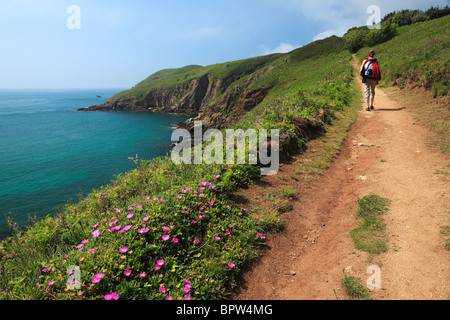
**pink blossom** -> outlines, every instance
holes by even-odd
[[[55,283],[55,281],[49,281],[48,284],[50,286],[54,285]]]
[[[129,276],[130,276],[132,271],[128,269],[124,271],[124,275],[128,277]]]
[[[123,210],[120,208],[118,209],[114,212],[119,213]]]
[[[156,270],[158,270],[162,267],[158,265],[154,265],[153,269]]]
[[[87,252],[91,253],[95,253],[96,249],[89,249],[89,251]]]
[[[173,297],[172,296],[168,296],[167,299],[168,300],[173,300]]]
[[[191,286],[190,285],[186,285],[183,289],[183,290],[185,293],[189,293]]]
[[[126,231],[132,228],[132,225],[128,225],[124,227],[123,230],[124,231]]]
[[[172,240],[175,244],[179,242],[179,239],[175,237],[175,238],[172,239]]]
[[[180,196],[176,196],[176,199],[182,199],[182,196],[178,195]]]
[[[216,179],[220,178],[220,175],[216,175],[215,177]]]
[[[148,215],[147,217],[145,217],[141,220],[145,221],[148,221],[150,217]]]
[[[188,294],[184,296],[184,299],[187,300],[191,300],[191,296]]]
[[[80,242],[83,244],[84,244],[88,242],[90,240],[86,239]]]
[[[201,183],[202,186],[205,186],[210,182],[204,181],[202,182]]]
[[[217,236],[215,238],[216,241],[219,241],[221,238]]]
[[[145,278],[147,274],[145,272],[141,272],[139,275],[139,277],[144,278]]]
[[[199,244],[200,242],[201,241],[197,238],[195,238],[194,241],[195,244]]]
[[[165,294],[166,292],[166,288],[162,287],[161,286],[160,291],[161,293]]]
[[[127,215],[126,218],[130,219],[135,215],[131,213]]]
[[[93,227],[94,229],[98,227],[98,223],[97,223],[93,225]]]
[[[124,247],[120,248],[119,252],[124,253],[125,253],[129,250],[128,249],[127,247]]]
[[[164,225],[163,230],[166,231],[170,230],[170,228],[166,226],[165,227]]]
[[[114,231],[119,230],[121,229],[121,225],[119,225],[112,227],[110,230],[110,231]]]
[[[114,292],[115,293],[108,294],[104,296],[104,299],[107,300],[119,300],[119,296],[120,297],[118,293]]]
[[[98,230],[96,230],[92,232],[92,236],[93,238],[101,236],[100,235],[100,231]]]
[[[138,205],[137,204],[136,209],[140,209],[144,206],[141,205]]]
[[[210,185],[210,188],[215,189],[217,187],[214,185]]]
[[[142,233],[146,233],[150,230],[149,229],[145,227],[143,228],[138,230],[138,232],[142,234]]]
[[[234,268],[235,266],[236,265],[232,263],[228,263],[228,267],[230,268]]]
[[[163,241],[166,241],[170,239],[170,235],[163,235],[162,238]]]
[[[51,267],[48,267],[43,269],[42,268],[42,272],[46,273],[47,272],[51,271]]]
[[[197,196],[202,197],[204,196],[204,194],[200,194]]]
[[[185,211],[185,214],[188,215],[189,215],[189,211]]]
[[[165,262],[163,259],[161,259],[157,261],[157,265],[162,266],[166,263]]]

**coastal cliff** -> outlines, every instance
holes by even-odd
[[[78,111],[105,111],[128,112],[154,112],[184,114],[191,116],[189,120],[180,125],[189,129],[194,120],[202,120],[205,127],[223,128],[262,102],[272,89],[271,85],[256,83],[262,76],[274,68],[268,64],[280,57],[280,53],[268,56],[248,59],[205,67],[197,66],[188,66],[183,68],[162,70],[154,74],[131,89],[120,93],[112,97],[103,103],[86,108],[79,109]]]

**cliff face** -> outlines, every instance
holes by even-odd
[[[206,73],[170,88],[153,89],[143,94],[123,94],[119,97],[112,97],[102,104],[80,109],[79,111],[155,112],[185,114],[193,117],[185,123],[180,125],[188,129],[192,129],[191,124],[194,120],[202,120],[205,127],[221,129],[230,124],[240,116],[254,108],[269,94],[271,87],[252,86],[264,73],[272,69],[268,68],[258,68],[238,74],[230,72],[226,77],[213,77],[210,73]]]

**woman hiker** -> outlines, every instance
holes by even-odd
[[[370,50],[368,53],[369,58],[365,60],[362,64],[360,69],[360,73],[363,78],[363,82],[365,85],[365,97],[367,106],[366,110],[369,111],[374,108],[375,88],[378,84],[381,78],[379,66],[379,61],[373,57],[376,55],[374,50]]]

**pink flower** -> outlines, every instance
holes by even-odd
[[[145,278],[147,274],[145,272],[141,272],[139,275],[139,277],[144,278]]]
[[[107,300],[119,300],[119,296],[120,298],[119,294],[114,292],[115,293],[108,294],[104,296],[104,299]]]
[[[175,244],[179,242],[179,239],[177,238],[173,238],[172,240]]]
[[[186,285],[187,284],[190,284],[191,283],[190,280],[185,280]]]
[[[215,189],[217,187],[214,185],[210,185],[210,188]]]
[[[191,300],[191,296],[188,294],[184,296],[184,299],[187,300]]]
[[[221,238],[217,236],[215,238],[216,241],[219,241]]]
[[[96,249],[89,249],[89,251],[87,252],[91,253],[95,253]]]
[[[176,199],[182,199],[182,196],[176,196]]]
[[[185,211],[185,214],[188,215],[189,215],[189,211]]]
[[[125,253],[129,250],[128,249],[127,247],[124,247],[120,248],[119,252],[124,253]]]
[[[197,238],[195,238],[194,241],[195,244],[199,244],[200,242],[201,241]]]
[[[46,273],[47,272],[51,271],[51,267],[48,267],[43,269],[42,268],[42,272]]]
[[[140,209],[144,206],[141,205],[138,205],[137,204],[136,209]]]
[[[162,238],[163,241],[166,241],[170,239],[170,235],[163,235]]]
[[[172,296],[168,296],[167,299],[168,300],[173,300],[173,297]]]
[[[94,278],[91,280],[93,284],[94,283],[99,283],[101,280],[103,276],[103,274],[101,273],[97,274],[96,274]]]
[[[126,231],[132,228],[132,225],[128,225],[124,227],[123,230],[124,231]]]
[[[197,196],[202,197],[204,196],[204,194],[200,194]]]
[[[170,228],[166,226],[165,227],[164,225],[163,230],[166,231],[170,230]]]
[[[55,281],[49,281],[48,284],[50,286],[54,285],[55,283]]]
[[[90,240],[86,239],[80,242],[83,244],[84,244],[88,242]]]
[[[127,215],[126,218],[130,219],[135,215],[131,213]]]
[[[150,217],[148,215],[147,217],[145,217],[141,220],[145,221],[148,221]]]
[[[215,177],[216,179],[220,178],[220,175],[216,175]]]
[[[121,229],[121,225],[119,225],[112,227],[110,230],[110,231],[114,231],[119,230]]]
[[[142,233],[146,233],[150,230],[149,229],[145,227],[143,228],[138,230],[138,232],[142,234]]]
[[[93,227],[94,229],[98,227],[98,223],[97,223],[93,225]]]
[[[128,277],[129,276],[130,276],[132,271],[128,269],[124,271],[124,275]]]
[[[190,285],[186,285],[183,289],[183,290],[185,293],[189,293],[191,286]]]
[[[228,266],[230,268],[234,268],[235,266],[235,264],[231,263],[229,263]]]
[[[157,261],[157,265],[162,266],[166,263],[165,262],[163,259],[161,259]]]
[[[165,294],[166,292],[166,288],[162,287],[161,286],[160,291],[161,293]]]
[[[120,209],[118,209],[114,212],[119,213],[122,211],[121,207]]]
[[[162,267],[158,265],[154,265],[153,269],[156,270],[158,270]]]
[[[205,181],[203,182],[201,182],[202,187],[203,186],[205,186],[210,182]]]

